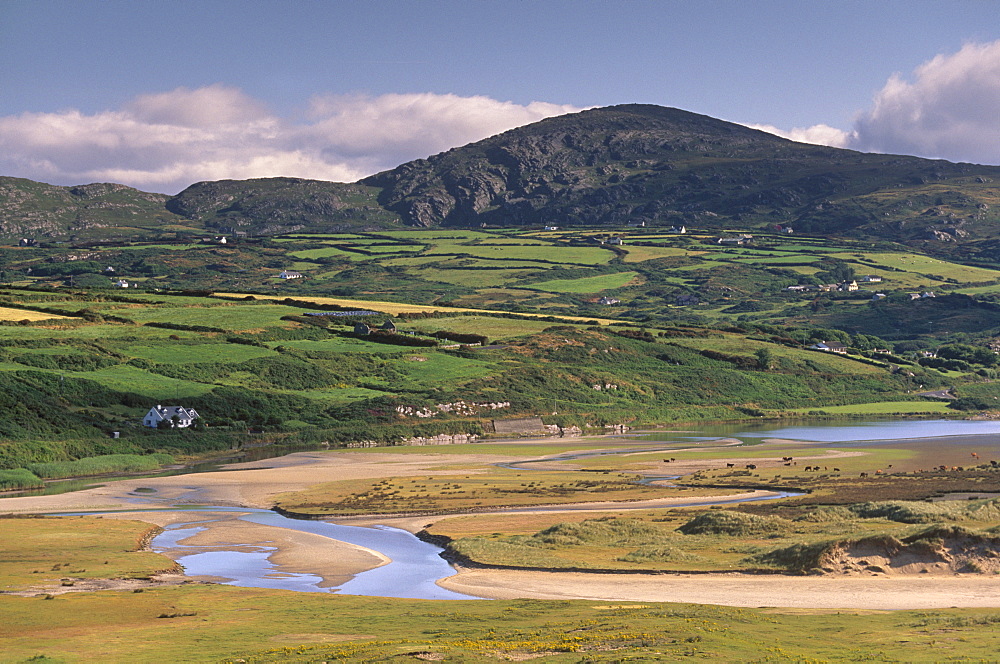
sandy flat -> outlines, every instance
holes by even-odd
[[[745,607],[767,607],[890,610],[961,607],[1000,607],[1000,578],[977,575],[962,575],[928,578],[848,577],[723,574],[601,574],[504,570],[460,569],[459,574],[439,581],[438,585],[456,592],[498,599],[529,598],[700,603]]]

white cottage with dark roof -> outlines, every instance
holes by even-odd
[[[143,425],[152,428],[158,428],[159,422],[164,421],[170,421],[172,426],[183,428],[191,426],[194,420],[200,417],[196,411],[192,408],[186,408],[182,406],[167,406],[157,405],[149,410],[143,419]]]

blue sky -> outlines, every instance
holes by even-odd
[[[550,115],[596,106],[638,102],[671,106],[772,130],[797,139],[871,150],[1000,164],[1000,3],[995,0],[820,2],[707,0],[377,1],[173,1],[0,0],[0,173],[62,184],[108,179],[168,194],[200,179],[286,175],[349,180]]]

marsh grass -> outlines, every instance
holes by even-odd
[[[584,477],[574,472],[533,471],[524,473],[503,469],[490,469],[476,474],[405,477],[397,477],[380,480],[353,480],[323,484],[305,491],[281,495],[276,498],[277,506],[292,513],[333,515],[455,512],[490,508],[603,501],[626,501],[662,497],[677,492],[668,488],[636,484],[637,476],[622,474],[602,474]]]
[[[20,468],[6,470],[0,469],[0,491],[38,488],[44,486],[44,482],[36,475],[28,469]]]
[[[145,472],[158,469],[165,465],[174,463],[173,456],[166,454],[137,455],[133,454],[113,454],[88,457],[72,461],[67,461],[29,464],[28,470],[39,477],[47,479],[54,479],[115,473]]]

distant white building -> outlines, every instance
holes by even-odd
[[[623,241],[621,237],[617,236],[613,236],[607,240],[605,244],[614,245],[622,245]]]
[[[678,234],[686,234],[687,232],[686,227],[683,225],[679,226],[671,226],[668,230],[669,233]]]
[[[182,406],[167,406],[157,405],[149,410],[149,411],[143,419],[143,425],[152,428],[158,428],[160,421],[166,421],[170,422],[172,427],[185,428],[191,426],[194,420],[200,417],[196,411],[192,408],[186,408]]]
[[[872,275],[866,275],[859,278],[858,280],[863,283],[879,283],[883,281],[882,276]]]
[[[295,271],[285,270],[278,275],[280,279],[292,279],[301,278],[304,276],[300,273]]]
[[[118,288],[127,288],[131,285],[127,281],[123,279],[116,280],[118,281],[113,282],[112,286]]]
[[[609,297],[601,297],[598,302],[602,305],[612,305],[620,303],[620,299]]]
[[[545,226],[543,231],[557,231],[559,230],[559,226]]]

